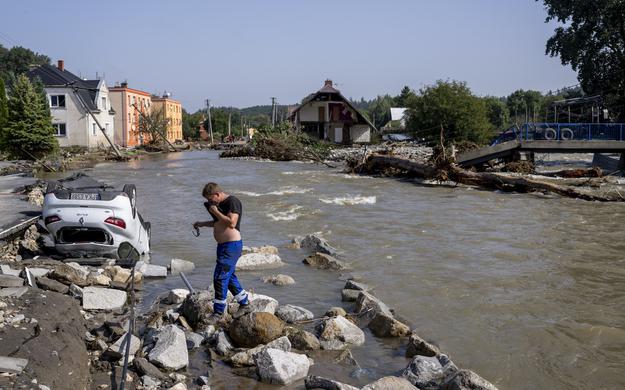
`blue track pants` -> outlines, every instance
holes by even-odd
[[[245,305],[249,303],[247,293],[240,284],[235,274],[236,264],[242,252],[242,240],[217,244],[217,263],[214,271],[214,275],[213,279],[215,292],[214,308],[214,312],[219,314],[224,312],[226,307],[228,290],[233,294],[238,303]]]

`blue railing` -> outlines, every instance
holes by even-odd
[[[625,124],[621,123],[525,123],[519,127],[515,125],[499,135],[491,144],[491,146],[504,142],[515,140],[523,141],[544,140],[604,140],[625,141],[624,136]]]

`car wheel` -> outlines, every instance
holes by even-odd
[[[58,181],[55,181],[53,180],[48,182],[45,194],[49,194],[49,193],[53,192],[61,187]]]
[[[137,213],[136,210],[136,197],[137,195],[136,186],[132,184],[125,184],[123,188],[123,192],[126,193],[130,201],[133,219],[135,218]]]
[[[144,227],[145,227],[146,232],[148,241],[148,250],[151,250],[151,224],[150,222],[146,222]]]

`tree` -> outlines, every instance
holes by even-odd
[[[6,90],[4,80],[0,79],[0,134],[2,134],[4,128],[8,117],[8,108],[7,103]]]
[[[182,114],[182,125],[183,137],[186,139],[199,139],[199,125],[205,116],[205,110],[199,110],[192,114],[183,109]]]
[[[58,143],[54,135],[55,131],[52,125],[50,111],[45,93],[42,84],[37,82],[33,84],[25,75],[19,75],[13,85],[7,102],[8,110],[7,122],[0,135],[0,146],[12,157],[24,159],[40,158],[46,154],[55,151],[58,147]]]
[[[408,86],[404,86],[401,91],[399,95],[394,98],[394,103],[396,107],[406,107],[407,101],[412,97],[416,96],[416,95]]]
[[[515,91],[510,95],[508,96],[506,100],[509,112],[515,123],[526,122],[532,122],[541,111],[541,104],[543,97],[540,91],[524,90],[520,89]]]
[[[420,137],[424,137],[431,141],[438,142],[441,128],[445,131],[444,135],[446,140],[459,141],[470,141],[478,143],[486,142],[492,135],[487,115],[486,105],[482,99],[473,95],[465,82],[451,81],[451,82],[439,80],[433,85],[420,90],[418,96],[408,99],[408,120],[407,127]]]
[[[142,112],[139,119],[139,132],[146,135],[145,139],[149,140],[149,143],[154,144],[159,144],[164,143],[167,135],[167,131],[169,124],[169,119],[165,117],[163,106],[157,109],[153,109],[148,112]]]
[[[554,35],[548,39],[546,46],[546,54],[553,56],[559,56],[563,65],[570,65],[578,74],[578,79],[584,92],[590,95],[599,94],[603,96],[606,103],[620,120],[625,120],[625,2],[621,0],[543,0],[548,15],[545,22],[556,21],[562,24],[554,30]]]
[[[510,120],[510,116],[508,108],[505,102],[505,99],[490,96],[483,98],[486,105],[487,114],[489,121],[494,129],[502,130],[509,124]]]
[[[390,109],[393,105],[393,98],[388,94],[383,96],[379,95],[372,101],[367,111],[371,121],[378,129],[380,128],[390,121],[391,117]]]
[[[7,84],[15,79],[18,75],[23,74],[29,71],[31,66],[37,66],[50,63],[50,58],[44,55],[34,52],[29,49],[18,46],[13,47],[7,50],[0,45],[0,76]]]

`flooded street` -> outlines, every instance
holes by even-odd
[[[218,153],[204,151],[155,156],[125,164],[103,163],[88,171],[89,175],[112,185],[137,184],[139,210],[152,224],[153,263],[167,265],[172,257],[194,261],[198,269],[188,277],[196,288],[205,288],[210,284],[216,249],[209,228],[194,238],[191,225],[195,220],[208,220],[200,190],[207,181],[215,181],[243,201],[242,233],[245,246],[276,245],[287,265],[279,269],[238,273],[246,288],[274,297],[281,302],[304,306],[320,317],[330,306],[339,306],[342,284],[337,273],[312,269],[301,264],[305,252],[285,248],[292,236],[322,231],[330,243],[342,251],[356,277],[375,287],[375,293],[424,338],[440,346],[460,368],[470,368],[502,389],[625,388],[625,242],[622,235],[625,205],[592,203],[578,200],[490,192],[461,188],[430,188],[390,179],[351,176],[319,165],[218,159]],[[403,356],[405,342],[378,340],[367,331],[367,344],[352,351],[363,370],[358,377],[349,377],[354,368],[328,362],[325,357],[316,357],[310,373],[323,375],[359,386],[404,368],[408,361]],[[179,277],[145,284],[143,307],[168,289],[185,287]],[[270,387],[248,379],[223,377],[228,371],[217,367],[212,386],[239,383],[241,388]],[[297,280],[295,286],[277,287],[261,283],[261,275],[285,273]]]

